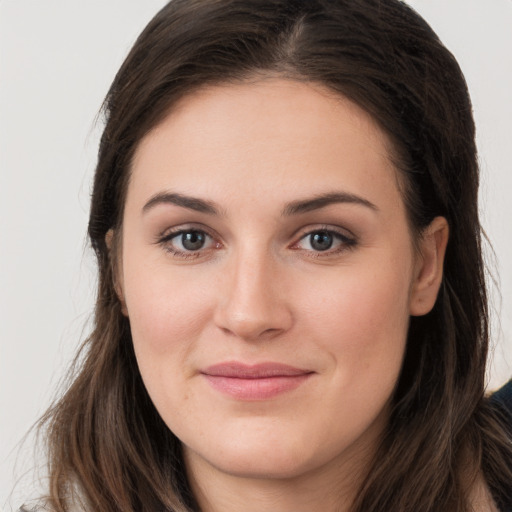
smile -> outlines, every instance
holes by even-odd
[[[209,384],[216,390],[233,398],[240,400],[255,401],[269,399],[286,392],[295,389],[308,379],[314,372],[276,363],[264,363],[251,366],[235,362],[228,362],[211,366],[201,372]]]

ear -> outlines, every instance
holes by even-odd
[[[118,251],[118,242],[115,238],[115,234],[113,229],[109,229],[105,236],[105,242],[108,249],[109,253],[113,283],[116,294],[120,302],[121,307],[121,311],[124,316],[128,316],[124,294],[121,263]]]
[[[443,275],[443,267],[445,254],[449,236],[449,228],[447,220],[443,217],[436,217],[432,222],[424,231],[419,242],[419,249],[415,269],[414,280],[412,287],[410,301],[410,315],[415,316],[421,316],[426,314],[431,311],[436,301]]]

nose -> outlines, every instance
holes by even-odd
[[[247,257],[239,255],[230,267],[231,271],[225,287],[219,291],[219,299],[215,314],[216,325],[226,333],[248,341],[271,339],[287,331],[293,323],[292,313],[288,303],[290,298],[286,296],[286,287],[283,287],[283,279],[276,264],[264,255]]]

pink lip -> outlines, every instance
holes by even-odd
[[[314,372],[276,363],[263,363],[255,365],[247,365],[236,362],[227,362],[208,367],[201,372],[212,387],[221,392],[239,400],[265,400],[296,388],[311,376]]]

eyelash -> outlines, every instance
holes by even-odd
[[[173,256],[182,259],[196,259],[204,255],[205,251],[222,248],[222,242],[215,242],[215,237],[203,228],[189,227],[181,227],[158,237],[156,243],[164,247],[165,250]],[[298,241],[293,243],[290,247],[292,250],[308,252],[308,257],[319,258],[333,256],[348,250],[352,250],[357,246],[358,242],[356,238],[329,226],[321,226],[317,228],[309,230],[301,235]],[[180,250],[173,247],[172,241],[180,236],[193,233],[205,236],[213,241],[214,246],[205,249],[201,247],[197,250]],[[328,235],[333,239],[332,245],[338,240],[338,245],[334,250],[330,247],[324,250],[302,249],[299,246],[304,240],[317,234]]]
[[[175,257],[183,259],[195,259],[203,256],[205,251],[210,250],[201,248],[195,251],[191,250],[184,251],[177,249],[172,246],[172,241],[182,235],[193,233],[204,235],[213,241],[214,241],[214,237],[208,231],[201,227],[194,227],[181,227],[166,233],[158,238],[157,244],[163,246],[166,251]],[[221,248],[222,244],[219,242],[214,242],[215,249]]]
[[[306,231],[300,237],[298,241],[293,244],[291,248],[295,250],[307,252],[309,257],[318,258],[333,256],[349,250],[353,250],[357,246],[358,242],[356,237],[340,230],[329,226],[320,226],[320,227]],[[316,234],[322,234],[331,236],[333,240],[332,246],[338,241],[338,245],[335,249],[330,247],[325,250],[302,249],[297,245]]]

